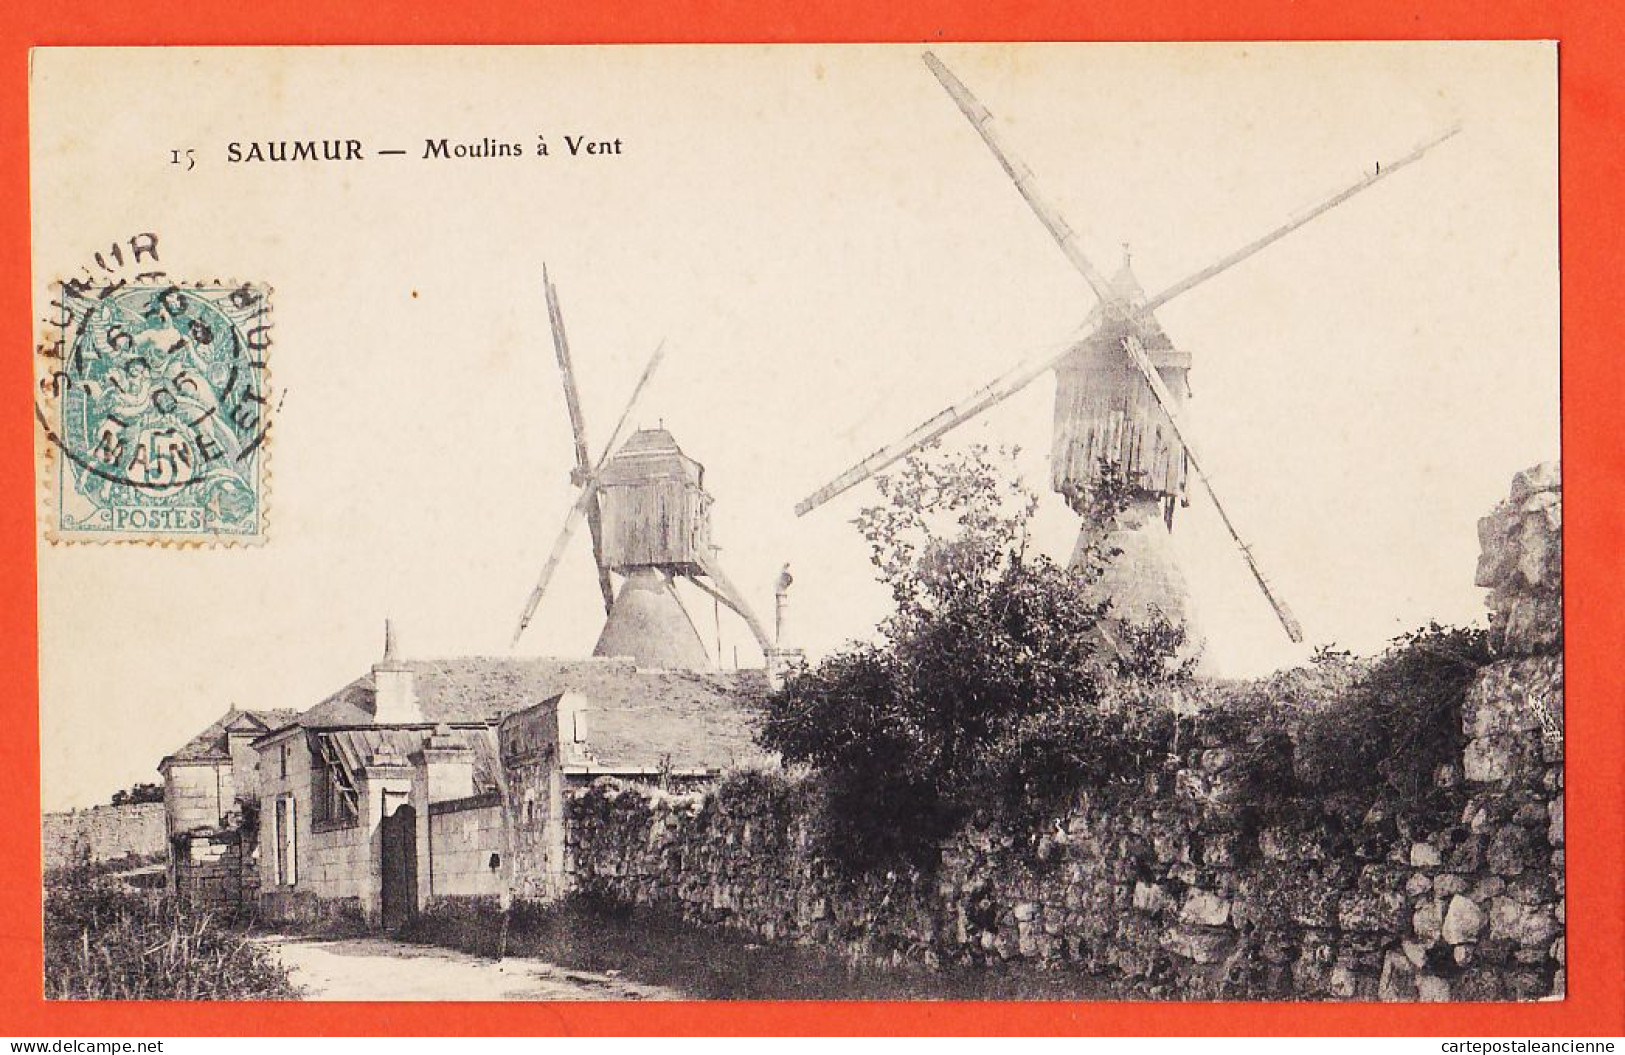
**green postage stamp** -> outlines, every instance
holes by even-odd
[[[271,344],[270,290],[264,286],[236,283],[181,285],[168,281],[134,281],[101,287],[69,280],[59,286],[60,337],[40,380],[36,410],[46,438],[47,534],[52,541],[220,544],[255,544],[265,538],[269,412],[268,355]]]

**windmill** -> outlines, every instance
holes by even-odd
[[[1102,583],[1119,613],[1138,616],[1152,606],[1172,617],[1183,611],[1183,583],[1166,543],[1175,505],[1185,501],[1191,472],[1200,481],[1258,585],[1291,640],[1301,642],[1302,630],[1285,602],[1275,593],[1221,501],[1195,449],[1181,410],[1189,391],[1190,355],[1177,351],[1155,318],[1154,310],[1246,259],[1310,221],[1417,160],[1460,130],[1455,126],[1371,171],[1275,228],[1154,295],[1147,295],[1133,275],[1126,253],[1122,269],[1109,280],[1088,259],[1077,236],[1038,187],[1032,171],[1009,152],[991,113],[933,53],[925,52],[923,60],[1003,168],[1029,207],[1094,293],[1097,300],[1085,322],[1082,336],[1061,352],[1025,360],[960,402],[943,410],[898,440],[874,452],[796,505],[797,515],[804,515],[1020,391],[1048,372],[1057,375],[1051,485],[1079,513],[1085,509],[1103,462],[1116,466],[1134,488],[1134,498],[1110,541],[1124,552],[1113,566],[1117,581]],[[1074,561],[1092,541],[1086,523]]]
[[[518,643],[583,520],[587,523],[606,619],[593,654],[603,656],[631,656],[640,666],[699,669],[713,665],[704,645],[675,588],[676,579],[685,579],[740,616],[766,654],[772,646],[762,624],[720,567],[710,533],[711,497],[704,487],[704,467],[684,453],[664,427],[625,434],[629,420],[664,352],[663,344],[652,354],[598,460],[592,456],[556,289],[544,270],[546,304],[574,442],[575,464],[569,476],[578,493],[523,610],[513,641]]]

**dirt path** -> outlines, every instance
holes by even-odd
[[[564,969],[537,959],[511,957],[499,962],[437,947],[403,944],[376,937],[331,939],[268,935],[252,939],[273,952],[290,972],[293,983],[301,988],[305,999],[357,1001],[678,1000],[685,997],[675,990],[627,981],[606,975]]]

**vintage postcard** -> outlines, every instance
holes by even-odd
[[[1539,1001],[1567,994],[1556,47],[1514,42],[602,47],[37,48],[30,69],[45,993],[49,999]]]

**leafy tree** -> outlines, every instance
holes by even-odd
[[[901,861],[930,868],[938,842],[993,793],[1014,805],[1055,790],[1041,770],[1071,779],[1090,767],[1055,765],[1047,746],[1121,719],[1122,707],[1102,705],[1102,685],[1109,668],[1099,625],[1109,606],[1089,589],[1110,554],[1092,555],[1074,570],[1031,551],[1029,525],[1038,500],[1013,471],[1014,450],[991,451],[980,444],[957,454],[910,457],[899,470],[878,480],[882,501],[863,510],[855,522],[867,541],[879,576],[890,588],[896,608],[880,628],[879,643],[853,645],[794,677],[771,697],[763,741],[791,764],[807,764],[821,772],[827,798],[826,835],[855,872]],[[1129,488],[1106,467],[1108,482],[1092,512],[1102,526],[1126,504]],[[1153,653],[1165,639],[1172,630],[1141,643]]]

